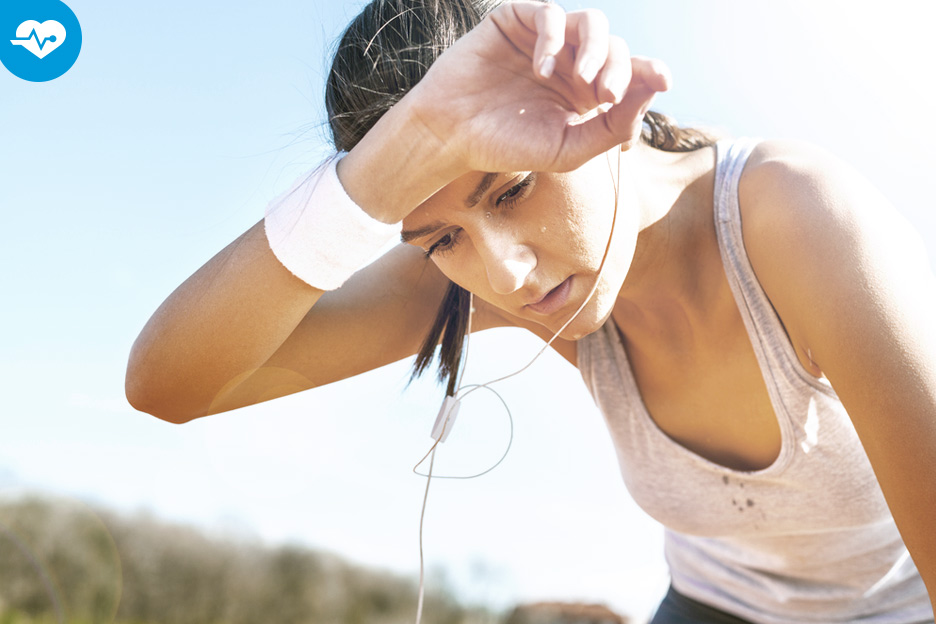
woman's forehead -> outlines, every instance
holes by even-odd
[[[414,227],[419,227],[422,221],[439,219],[455,213],[468,210],[477,209],[485,198],[486,194],[497,188],[511,174],[478,172],[469,172],[456,179],[441,189],[417,207],[404,221],[405,227],[412,223]]]

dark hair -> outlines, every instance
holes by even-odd
[[[337,150],[349,151],[358,143],[384,113],[416,85],[434,61],[459,38],[480,23],[484,17],[506,0],[372,0],[349,25],[339,40],[326,84],[325,103],[334,144]],[[439,344],[439,381],[447,381],[447,394],[453,394],[469,315],[470,298],[468,292],[450,282],[433,323],[416,357],[413,373],[414,378],[425,371],[433,361]],[[641,140],[650,146],[664,151],[687,152],[713,145],[714,137],[700,130],[679,127],[670,117],[651,111],[645,117]]]

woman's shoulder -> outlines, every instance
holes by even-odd
[[[759,206],[772,206],[787,205],[786,214],[797,207],[814,210],[821,207],[810,205],[814,202],[824,200],[823,204],[830,208],[840,203],[833,201],[857,185],[869,186],[852,166],[826,149],[804,141],[771,139],[760,141],[754,148],[746,164],[739,188],[739,194],[743,209]],[[809,217],[799,213],[799,217]]]
[[[751,154],[739,184],[739,200],[745,249],[758,280],[783,321],[795,345],[808,347],[810,329],[831,322],[835,315],[859,309],[858,300],[867,289],[893,281],[898,274],[922,282],[928,266],[927,254],[921,238],[902,215],[853,167],[824,149],[801,141],[762,141]]]
[[[771,258],[786,257],[792,252],[805,252],[816,244],[830,250],[843,245],[848,249],[859,243],[867,244],[883,237],[915,237],[913,230],[882,194],[850,164],[825,149],[806,142],[782,140],[764,140],[754,148],[745,167],[739,186],[739,198],[745,242],[754,263],[769,261],[760,251],[765,251]]]

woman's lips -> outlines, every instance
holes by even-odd
[[[548,315],[552,314],[564,306],[568,299],[571,291],[571,286],[572,278],[571,276],[545,295],[540,301],[525,306],[537,314]]]

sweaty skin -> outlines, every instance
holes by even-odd
[[[575,364],[575,340],[613,319],[621,333],[652,419],[672,438],[713,461],[753,468],[770,463],[780,445],[777,424],[721,265],[712,224],[713,149],[673,154],[639,144],[641,122],[654,93],[669,88],[668,72],[659,61],[631,57],[624,42],[608,34],[607,22],[594,11],[565,13],[556,5],[517,1],[499,8],[439,58],[419,84],[391,109],[338,165],[338,177],[353,200],[372,217],[421,233],[334,291],[324,292],[294,277],[275,259],[259,222],[187,279],[159,308],[134,344],[127,375],[127,396],[134,406],[171,422],[181,422],[267,400],[355,375],[415,354],[450,279],[477,294],[476,330],[506,325],[524,327],[547,340],[577,308],[597,280],[597,267],[608,243],[616,184],[620,189],[614,235],[596,295],[553,347]],[[847,166],[808,145],[767,141],[758,146],[745,169],[740,189],[745,245],[755,271],[806,370],[828,378],[852,418],[904,540],[932,596],[936,595],[936,532],[931,530],[936,494],[936,284],[919,239],[886,201]],[[488,172],[496,174],[483,192],[476,192]],[[611,166],[620,153],[621,180]]]

